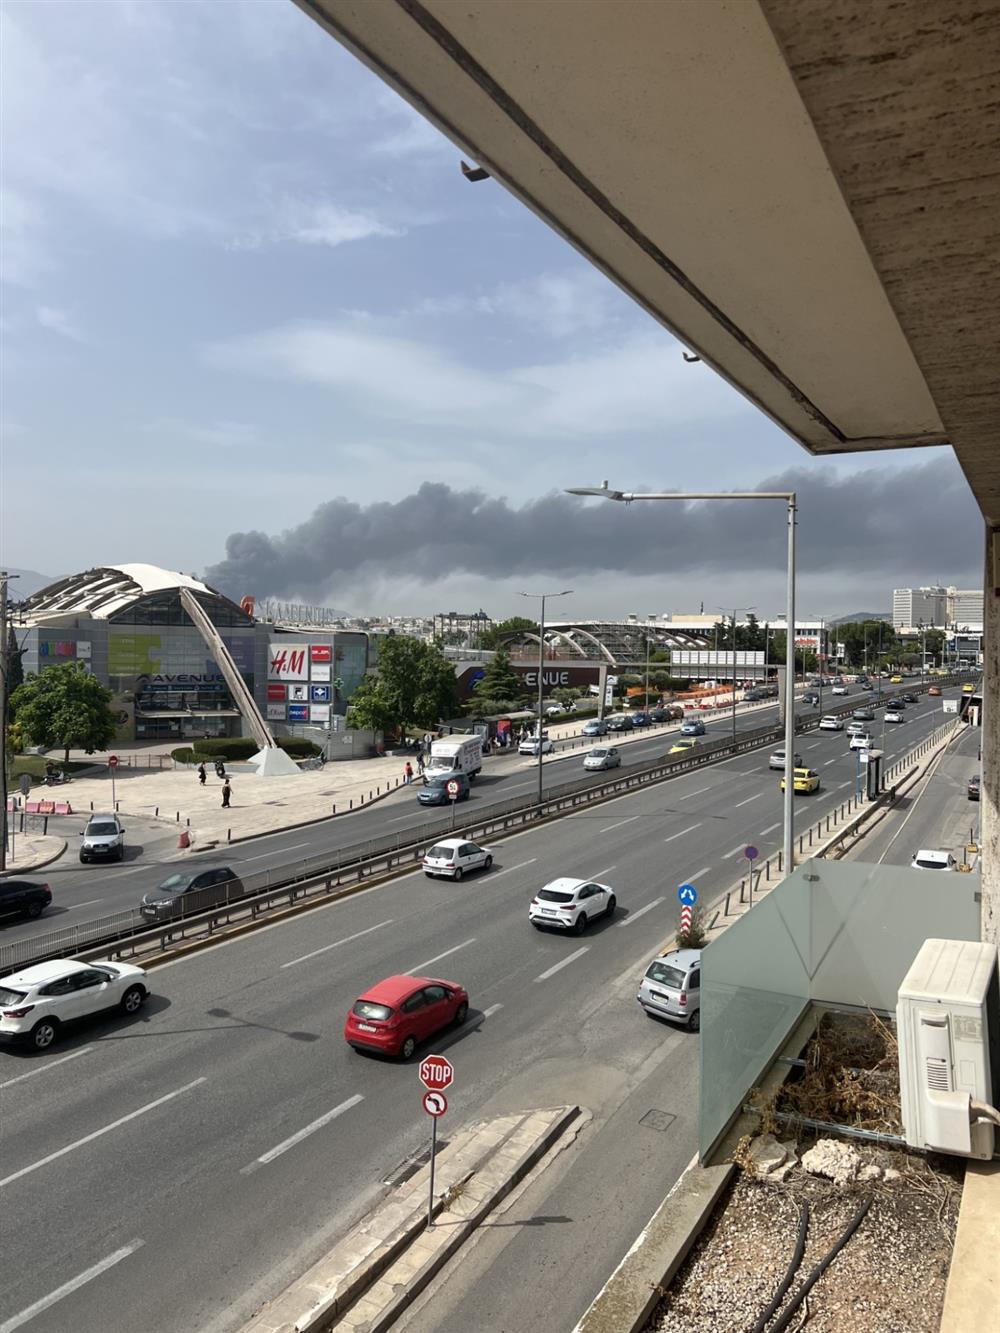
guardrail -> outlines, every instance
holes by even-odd
[[[0,976],[23,964],[101,949],[101,956],[125,958],[160,951],[181,940],[207,935],[242,918],[251,920],[273,908],[318,896],[329,896],[378,872],[420,862],[426,849],[443,836],[458,835],[471,839],[486,839],[520,825],[560,816],[582,805],[610,800],[646,784],[668,780],[725,758],[784,740],[784,728],[778,725],[738,732],[735,743],[729,738],[701,743],[689,754],[638,765],[602,782],[584,777],[551,788],[542,803],[528,797],[490,804],[477,819],[459,825],[456,806],[448,816],[421,827],[418,837],[405,830],[305,859],[292,868],[258,872],[238,882],[242,891],[233,896],[224,885],[182,898],[175,917],[151,925],[138,908],[85,922],[62,931],[47,932],[0,945]],[[821,716],[850,714],[857,705],[855,699],[836,708],[797,716],[797,733],[814,731]]]

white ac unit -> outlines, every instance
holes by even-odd
[[[896,1010],[902,1120],[907,1145],[920,1149],[952,1153],[986,1160],[993,1156],[995,1127],[987,1120],[977,1120],[977,1107],[994,1103],[994,1070],[991,1066],[989,1008],[996,1026],[997,954],[993,944],[930,938],[924,942],[899,989]],[[993,1032],[994,1052],[999,1033]]]

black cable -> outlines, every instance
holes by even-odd
[[[870,1209],[873,1200],[870,1196],[860,1207],[835,1244],[820,1261],[816,1264],[791,1302],[773,1325],[770,1333],[784,1333],[795,1314],[807,1295],[833,1260],[848,1242]]]
[[[800,1205],[799,1229],[794,1251],[781,1283],[767,1308],[759,1317],[751,1329],[751,1333],[763,1333],[767,1325],[781,1305],[800,1265],[804,1253],[809,1217],[809,1204],[804,1200]]]

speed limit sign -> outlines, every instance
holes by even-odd
[[[447,782],[446,787],[447,793],[452,800],[456,799],[461,789],[460,784],[456,779],[452,779]]]

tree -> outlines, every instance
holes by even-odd
[[[521,616],[515,616],[506,620],[498,622],[480,636],[480,647],[487,649],[494,648],[523,636],[528,633],[537,634],[538,628],[537,622]]]
[[[89,754],[104,748],[114,737],[116,726],[115,716],[111,708],[112,693],[87,671],[83,663],[76,661],[45,668],[40,674],[30,674],[11,697],[19,726],[35,745],[50,747],[61,746],[64,751],[64,761],[68,762],[70,748],[77,747]]]
[[[511,665],[509,652],[506,647],[501,646],[496,649],[494,657],[486,666],[482,677],[475,686],[476,695],[495,700],[520,700],[527,697],[528,692],[524,678],[515,671]]]
[[[470,717],[477,718],[495,717],[517,713],[524,711],[524,703],[519,700],[485,697],[481,697],[477,695],[465,705],[465,710]]]
[[[455,716],[458,710],[457,683],[452,665],[436,647],[421,640],[402,635],[387,636],[379,642],[377,673],[364,679],[352,699],[348,714],[348,726],[371,730],[394,731],[410,726],[435,727],[442,718]]]
[[[12,624],[8,628],[8,637],[6,653],[6,667],[7,677],[6,681],[8,704],[13,694],[23,682],[24,678],[23,663],[23,650],[18,645],[16,634]],[[9,710],[13,716],[13,709]]]

